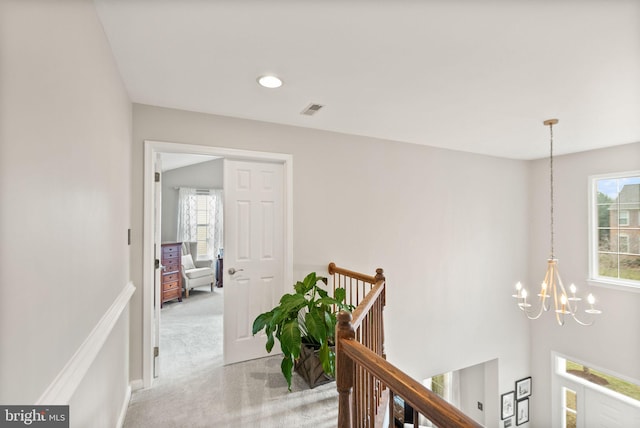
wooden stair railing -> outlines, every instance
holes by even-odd
[[[353,314],[343,311],[338,314],[338,323],[336,329],[336,385],[339,395],[338,428],[375,428],[383,426],[387,410],[389,427],[394,427],[393,396],[399,396],[414,409],[414,427],[418,428],[419,414],[423,415],[439,428],[453,428],[482,427],[478,423],[388,362],[384,352],[383,310],[385,303],[385,292],[386,282],[382,269],[377,269],[377,276],[369,276],[337,267],[332,262],[329,266],[329,273],[333,276],[334,288],[342,287],[347,289],[347,302],[356,306]],[[354,300],[349,301],[350,294]]]
[[[347,297],[346,302],[355,306],[352,325],[355,340],[380,358],[386,358],[384,351],[384,336],[383,313],[386,298],[385,290],[386,284],[383,269],[377,269],[374,277],[337,267],[333,262],[329,266],[329,272],[333,277],[334,288],[341,287],[347,291]],[[352,398],[354,405],[353,419],[364,422],[354,425],[364,427],[373,425],[368,425],[363,421],[374,421],[383,418],[387,406],[388,396],[385,392],[383,384],[369,373],[361,366],[355,366],[355,373]],[[337,358],[335,364],[338,368]],[[338,347],[336,342],[336,353]]]

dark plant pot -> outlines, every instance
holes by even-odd
[[[300,357],[296,362],[294,368],[296,373],[298,373],[306,382],[309,386],[311,388],[334,381],[335,379],[324,372],[323,368],[318,356],[319,350],[314,350],[313,347],[303,344],[301,350]],[[334,351],[334,346],[330,348]]]

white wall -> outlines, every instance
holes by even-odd
[[[528,324],[515,307],[510,295],[513,284],[527,273],[527,163],[382,140],[134,104],[133,195],[134,243],[132,247],[132,277],[136,283],[142,280],[142,243],[143,141],[147,139],[293,154],[294,270],[323,269],[329,261],[371,274],[376,267],[384,267],[389,283],[387,312],[387,351],[389,359],[417,379],[499,358],[501,388],[511,388],[516,377],[529,373]],[[139,287],[132,301],[131,373],[134,380],[142,377],[142,291]]]
[[[11,0],[0,3],[0,190],[1,194],[0,229],[0,267],[0,402],[4,404],[34,404],[51,385],[67,391],[45,397],[70,403],[74,388],[110,395],[111,401],[85,397],[85,402],[101,405],[106,425],[117,420],[127,393],[128,363],[127,298],[120,307],[113,325],[101,322],[114,303],[130,289],[128,262],[127,230],[130,226],[130,188],[131,104],[118,73],[107,41],[91,1],[25,1]],[[85,370],[54,380],[67,364],[86,365]],[[92,332],[98,325],[109,326],[98,339]],[[91,339],[97,339],[96,349],[88,349],[82,344]],[[112,358],[87,358],[96,350]],[[71,426],[79,426],[73,415],[81,409],[71,408]]]
[[[592,292],[598,300],[599,306],[604,312],[591,327],[582,327],[569,320],[562,328],[556,324],[553,315],[532,323],[532,380],[531,419],[535,426],[551,426],[551,352],[556,351],[632,379],[640,381],[640,298],[640,294],[587,285],[588,266],[588,179],[590,175],[636,170],[640,169],[640,142],[612,148],[554,157],[555,205],[555,251],[564,284],[574,282],[584,294]],[[531,203],[538,215],[532,216],[529,284],[539,284],[543,278],[549,251],[549,161],[542,159],[531,163]]]
[[[223,158],[166,171],[162,175],[162,215],[161,219],[162,225],[161,238],[163,242],[177,241],[177,227],[178,187],[190,187],[202,189],[223,189]]]
[[[469,416],[481,424],[485,424],[484,410],[485,402],[485,364],[484,363],[462,369],[458,371],[460,390],[460,409]],[[482,411],[478,407],[478,401],[484,405]]]

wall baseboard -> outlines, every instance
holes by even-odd
[[[132,390],[131,386],[128,386],[126,390],[125,397],[121,408],[120,413],[116,427],[119,428],[123,428],[129,403],[131,398]]]
[[[49,386],[35,403],[37,405],[63,405],[68,404],[77,388],[96,358],[128,303],[135,290],[135,286],[129,281],[82,344]]]
[[[131,391],[136,391],[140,390],[144,388],[144,383],[142,379],[138,379],[130,381],[130,388],[133,390]]]

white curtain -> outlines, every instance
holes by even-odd
[[[209,221],[207,240],[207,251],[206,258],[211,259],[215,259],[222,249],[223,241],[223,210],[222,201],[223,199],[222,190],[216,189],[200,189],[181,187],[179,191],[178,214],[177,240],[183,242],[197,242],[197,196],[207,195],[207,217]]]
[[[178,195],[179,199],[178,208],[177,240],[181,242],[195,242],[197,239],[197,213],[196,192],[196,188],[188,188],[180,187]]]
[[[216,189],[211,189],[209,192],[210,197],[208,206],[209,212],[209,217],[211,224],[208,230],[209,234],[209,245],[207,245],[209,258],[214,259],[218,256],[223,245],[223,221],[222,190]]]

